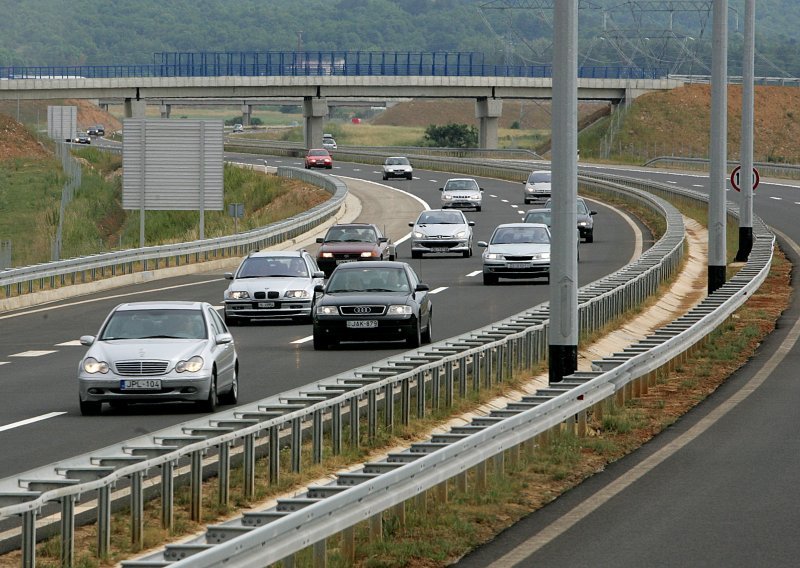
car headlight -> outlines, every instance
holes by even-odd
[[[322,258],[333,258],[333,253],[327,252],[322,252],[321,255]]]
[[[338,311],[336,306],[326,306],[316,306],[316,313],[319,315],[337,315]]]
[[[484,258],[491,260],[499,260],[503,258],[502,254],[496,253],[484,253]]]
[[[587,226],[589,224],[585,221],[580,221],[579,223],[578,221],[578,226],[583,227]]]
[[[414,231],[413,233],[413,237],[416,238],[424,238],[425,236],[425,234],[419,231]]]
[[[550,258],[550,253],[548,252],[542,252],[544,253],[540,253],[533,255],[532,259],[543,260],[549,260]]]
[[[202,357],[198,355],[193,357],[188,360],[183,360],[178,362],[175,368],[178,373],[188,372],[193,373],[197,372],[201,370],[204,362]]]
[[[457,233],[456,232],[455,237],[460,239],[462,238],[466,238],[467,236],[467,232],[465,231],[461,231]]]
[[[249,299],[249,292],[240,290],[232,290],[230,291],[226,291],[226,298],[231,299]]]
[[[285,298],[308,298],[309,294],[307,290],[287,290],[285,294]]]
[[[536,189],[532,186],[526,186],[525,190],[528,192],[534,192],[534,189]]]
[[[365,258],[369,258],[374,256],[378,256],[377,253],[376,253],[372,251],[365,251],[367,252],[362,252],[360,255],[360,257]]]
[[[387,315],[412,315],[412,310],[411,306],[405,305],[390,305],[387,310]]]
[[[442,195],[442,199],[445,200],[451,200],[454,198],[450,195],[444,194],[446,195]]]
[[[90,374],[100,373],[105,374],[109,371],[109,367],[108,363],[103,361],[99,361],[92,357],[87,357],[83,363],[83,367],[84,371]]]

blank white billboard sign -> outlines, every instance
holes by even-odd
[[[168,210],[223,210],[223,122],[219,120],[195,120],[145,119],[138,118],[123,120],[123,209]]]
[[[77,124],[77,106],[47,106],[47,120],[48,136],[52,139],[58,141],[63,142],[67,139],[71,139],[75,137]]]

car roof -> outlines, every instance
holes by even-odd
[[[551,170],[534,170],[530,173],[551,173]]]
[[[386,157],[387,161],[389,159],[408,159],[407,156],[390,156]]]
[[[371,227],[376,227],[376,225],[372,223],[358,222],[351,223],[338,223],[330,227],[332,228],[336,227],[340,228],[345,227],[354,227],[358,228]]]
[[[338,265],[335,270],[346,270],[368,268],[404,268],[408,264],[400,261],[356,261]],[[526,225],[530,227],[530,224]]]
[[[553,210],[550,208],[533,208],[535,209],[530,209],[526,211],[526,215],[530,213],[538,213],[547,212],[549,213]]]
[[[446,181],[445,183],[453,181],[477,181],[473,178],[451,178],[447,180]]]
[[[289,250],[285,251],[258,251],[250,253],[247,258],[279,257],[301,257],[305,251],[294,251]]]
[[[326,154],[328,153],[327,149],[323,148],[315,148],[307,150],[309,153],[314,152],[323,152]]]
[[[540,227],[550,229],[546,224],[538,223],[523,223],[519,222],[517,223],[509,223],[498,225],[495,229],[506,228],[523,228],[528,229],[532,227]]]
[[[159,309],[163,310],[166,309],[184,310],[188,309],[199,310],[208,303],[204,302],[188,301],[144,301],[142,302],[131,302],[121,304],[114,309],[117,311],[136,310]]]

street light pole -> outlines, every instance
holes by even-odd
[[[708,226],[709,235],[708,256],[708,294],[712,293],[725,284],[726,272],[726,199],[727,155],[727,25],[728,0],[714,0],[712,7],[713,28],[712,35],[712,64],[711,87],[712,92],[710,166]]]
[[[753,211],[753,172],[754,101],[755,0],[745,0],[745,14],[742,77],[742,112],[740,158],[740,195],[739,246],[735,260],[739,262],[746,262],[752,249],[753,241],[752,227]]]

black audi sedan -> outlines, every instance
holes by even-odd
[[[315,305],[313,319],[313,343],[316,350],[326,349],[343,341],[370,342],[403,341],[413,348],[432,341],[432,308],[427,285],[420,282],[418,276],[407,263],[390,261],[358,261],[337,266],[324,286],[319,284],[315,289]]]

